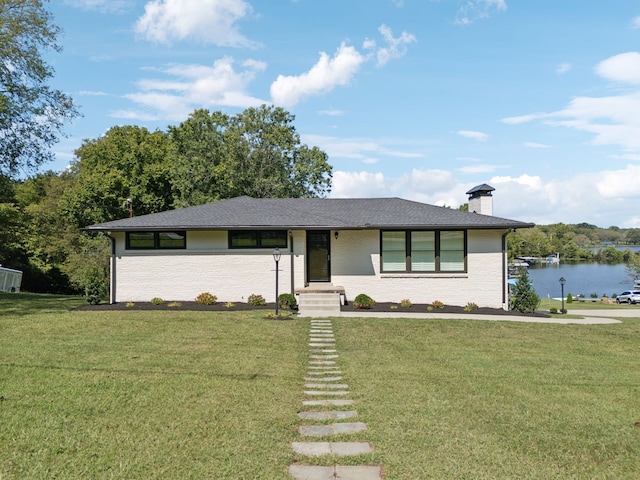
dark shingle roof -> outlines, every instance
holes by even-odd
[[[376,228],[469,228],[486,229],[509,228],[529,228],[534,224],[441,207],[395,198],[328,199],[322,198],[270,199],[259,199],[244,196],[236,198],[190,207],[92,225],[84,229],[92,231],[177,230],[240,229],[282,228],[291,229],[353,229]]]

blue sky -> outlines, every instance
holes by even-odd
[[[233,114],[264,103],[283,106],[295,116],[295,126],[304,143],[326,151],[334,170],[332,197],[394,196],[440,205],[457,206],[467,201],[465,192],[482,182],[494,186],[494,215],[542,224],[588,222],[599,226],[640,227],[640,2],[628,0],[586,2],[579,0],[55,0],[47,5],[64,32],[60,39],[64,52],[47,56],[56,71],[54,86],[74,96],[83,116],[65,129],[69,136],[55,147],[57,161],[45,167],[60,171],[74,159],[73,152],[85,139],[97,138],[112,126],[133,124],[163,130],[182,121],[197,107]]]

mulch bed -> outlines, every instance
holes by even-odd
[[[243,302],[234,303],[232,307],[227,307],[225,302],[219,302],[213,305],[205,305],[191,301],[180,302],[180,307],[169,307],[169,302],[160,305],[156,305],[149,302],[134,302],[133,306],[128,307],[126,302],[112,304],[86,305],[79,307],[75,310],[94,311],[150,310],[159,311],[241,311],[260,310],[266,313],[275,312],[275,303],[268,303],[263,306],[252,306]],[[444,305],[444,308],[428,310],[428,304],[415,304],[410,307],[402,307],[396,303],[377,303],[370,309],[356,309],[351,303],[342,306],[341,310],[345,312],[360,312],[365,313],[369,312],[420,313],[436,313],[459,314],[478,314],[498,316],[503,315],[514,315],[531,316],[533,315],[510,311],[506,311],[501,309],[481,307],[471,312],[465,312],[464,307]],[[282,316],[289,314],[289,310],[279,309]],[[542,313],[537,313],[533,316],[543,317],[550,316]]]

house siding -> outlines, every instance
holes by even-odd
[[[275,263],[270,249],[228,249],[227,231],[188,231],[185,250],[125,250],[125,233],[113,233],[117,247],[112,262],[116,262],[113,278],[115,293],[111,301],[149,301],[156,296],[169,301],[191,301],[201,292],[209,292],[217,296],[219,301],[246,302],[250,294],[261,294],[269,302],[275,301]],[[397,302],[408,297],[413,303],[432,303],[435,299],[451,305],[465,305],[472,301],[481,306],[503,308],[504,268],[502,245],[503,230],[469,230],[467,237],[467,272],[422,274],[380,272],[380,230],[339,230],[337,240],[333,230],[331,234],[331,281],[333,285],[344,287],[347,301],[352,301],[359,293],[365,293],[379,302]],[[282,255],[279,265],[279,293],[287,293],[306,285],[306,231],[292,231],[289,241],[293,240],[293,257],[288,249],[281,249]]]
[[[332,245],[332,284],[345,287],[347,301],[351,301],[357,294],[364,293],[379,302],[399,302],[403,299],[409,299],[414,303],[432,303],[435,299],[450,305],[465,305],[470,302],[486,307],[503,308],[503,272],[502,235],[505,231],[469,231],[467,238],[468,251],[467,258],[467,273],[380,273],[379,239],[380,231],[373,231],[340,231],[338,239]]]
[[[250,294],[262,294],[268,302],[275,302],[275,264],[271,249],[238,249],[228,250],[227,231],[197,231],[187,233],[187,248],[183,250],[155,250],[139,251],[125,250],[123,233],[113,234],[116,241],[116,253],[112,261],[116,262],[117,274],[114,279],[115,299],[112,293],[112,301],[118,302],[137,301],[149,301],[156,296],[168,301],[193,301],[197,295],[203,292],[209,292],[218,297],[219,301],[246,302]],[[290,257],[288,249],[281,249],[282,256],[279,265],[279,293],[291,293]],[[303,256],[299,254],[293,257],[296,272],[302,268]]]

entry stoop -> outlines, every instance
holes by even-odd
[[[295,291],[298,297],[298,315],[302,317],[328,317],[341,315],[341,296],[344,295],[344,287],[335,287],[330,284],[316,285],[312,285]]]

